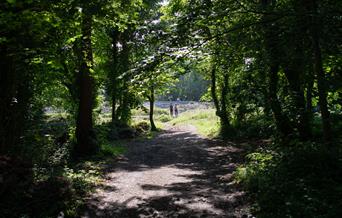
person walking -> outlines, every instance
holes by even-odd
[[[173,105],[174,104],[170,103],[170,116],[173,117]]]
[[[178,111],[177,104],[175,104],[174,109],[175,117],[178,117]]]

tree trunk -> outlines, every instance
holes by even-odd
[[[0,154],[7,153],[8,149],[14,146],[16,140],[13,136],[15,132],[14,125],[16,121],[13,118],[15,111],[13,111],[15,104],[16,104],[14,100],[16,91],[15,76],[16,74],[13,69],[12,62],[12,58],[8,57],[7,52],[7,46],[0,46],[0,65],[1,69],[0,74]]]
[[[12,151],[19,152],[16,146],[20,143],[20,139],[24,131],[28,120],[27,116],[29,109],[29,105],[32,95],[32,75],[29,66],[23,61],[31,58],[25,54],[10,53],[11,48],[7,48],[6,46],[1,46],[0,49],[0,154],[7,154]]]
[[[229,82],[228,78],[228,74],[227,71],[224,75],[222,87],[221,92],[221,112],[220,116],[221,120],[222,133],[226,135],[227,134],[229,134],[230,128],[231,130],[230,125],[229,118],[227,112],[227,103],[228,85],[229,85],[228,82]]]
[[[309,22],[310,27],[309,29],[312,41],[313,48],[314,68],[314,72],[317,78],[318,92],[319,100],[319,104],[322,118],[323,132],[325,141],[330,142],[332,139],[331,127],[330,114],[328,107],[327,98],[327,88],[325,74],[323,69],[321,49],[320,46],[320,38],[319,38],[321,26],[318,20],[318,8],[316,0],[307,0],[303,2],[306,6],[312,16]]]
[[[82,60],[80,68],[79,77],[79,85],[80,89],[79,98],[79,103],[77,121],[76,132],[77,144],[75,147],[75,153],[76,157],[78,156],[87,155],[91,154],[97,151],[97,147],[96,138],[93,128],[92,112],[93,106],[93,83],[92,70],[93,60],[91,42],[92,20],[92,16],[84,12],[82,22]]]
[[[279,50],[280,50],[279,45],[274,37],[277,34],[278,28],[276,25],[266,23],[264,26],[265,48],[267,57],[266,57],[269,64],[269,70],[268,81],[268,102],[272,112],[278,132],[283,140],[287,140],[289,136],[293,133],[293,129],[291,126],[289,118],[284,114],[283,114],[280,102],[279,102],[277,94],[279,77],[278,76],[279,66],[280,68],[279,60],[280,54]],[[272,6],[273,2],[272,0],[261,0],[261,4],[264,9],[267,9]],[[263,18],[265,20],[269,19],[273,15],[264,15]]]
[[[294,106],[293,115],[296,121],[296,125],[299,135],[300,139],[305,141],[306,140],[311,136],[311,130],[308,114],[306,110],[306,106],[305,102],[304,91],[300,83],[301,79],[299,76],[300,72],[297,70],[293,70],[294,66],[298,66],[296,65],[293,66],[285,70],[284,69],[287,80],[288,80],[292,98],[294,102]]]
[[[240,127],[245,120],[246,112],[246,105],[243,103],[242,103],[237,106],[236,117],[236,122],[238,127]]]
[[[118,47],[117,49],[118,38],[119,32],[115,29],[114,28],[111,35],[112,39],[112,52],[113,64],[109,80],[110,80],[111,84],[110,85],[111,90],[110,91],[112,99],[112,124],[114,128],[115,123],[117,120],[117,112],[116,105],[118,100],[117,95],[118,94],[117,91],[118,82],[117,78],[118,74]]]
[[[293,131],[288,117],[282,113],[282,111],[280,103],[278,99],[277,93],[277,89],[279,77],[278,78],[279,65],[277,64],[272,64],[270,68],[269,77],[269,82],[268,80],[269,85],[268,92],[269,96],[268,101],[269,99],[269,104],[271,108],[276,125],[278,131],[283,140],[284,139],[285,139],[292,134]]]
[[[211,73],[211,94],[216,110],[216,115],[222,114],[221,113],[220,107],[216,91],[216,70],[215,66],[212,66]]]
[[[228,134],[231,128],[230,129],[230,124],[229,119],[227,115],[226,109],[226,98],[228,90],[228,75],[224,75],[224,82],[222,88],[221,97],[220,101],[217,95],[216,89],[216,70],[215,66],[212,66],[211,73],[211,93],[212,97],[216,110],[216,114],[220,119],[221,129],[221,133],[223,136]]]
[[[131,118],[130,103],[131,99],[131,95],[128,84],[129,80],[129,75],[127,74],[123,76],[123,87],[121,111],[121,115],[120,120],[122,124],[127,125],[128,125],[129,122]],[[120,60],[122,68],[121,67],[122,72],[120,73],[128,73],[127,72],[129,68],[129,57],[130,51],[127,42],[129,39],[129,34],[130,34],[129,30],[126,30],[122,35],[123,39],[122,40],[122,47],[121,58]]]
[[[321,53],[319,43],[317,39],[314,39],[314,49],[315,63],[314,61],[315,67],[315,72],[317,77],[319,104],[322,118],[323,130],[324,137],[327,142],[330,142],[332,139],[330,115],[330,113],[328,109],[327,99],[326,82],[325,76],[322,65]]]
[[[149,102],[150,100],[150,105],[149,118],[151,127],[151,131],[157,131],[157,129],[155,125],[153,117],[154,113],[154,106],[155,98],[154,91],[154,87],[152,84],[150,91]]]
[[[291,35],[293,42],[289,44],[291,51],[291,56],[288,57],[288,63],[284,63],[288,66],[284,66],[284,72],[289,84],[290,92],[293,102],[294,107],[292,111],[294,120],[296,121],[296,125],[299,135],[300,139],[305,141],[310,138],[312,133],[310,123],[309,117],[306,109],[306,105],[304,93],[304,84],[305,75],[304,77],[305,65],[305,52],[306,48],[305,43],[306,39],[305,36],[308,28],[307,28],[305,16],[305,10],[299,2],[295,1],[294,3],[293,1],[295,13],[294,18],[294,25],[291,31],[290,37]]]
[[[310,119],[311,120],[313,116],[312,111],[313,111],[312,100],[313,85],[314,85],[313,75],[310,74],[308,80],[308,82],[306,92],[306,110]]]

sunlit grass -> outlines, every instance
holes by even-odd
[[[131,112],[133,117],[136,116],[147,116],[149,115],[149,111],[148,109],[145,111],[141,109],[132,109]],[[169,113],[168,109],[158,108],[160,107],[155,107],[154,110],[154,116],[166,115],[170,114]]]
[[[216,137],[219,133],[219,120],[215,113],[215,109],[198,109],[196,110],[192,110],[185,112],[181,113],[178,117],[170,121],[170,124],[175,125],[184,125],[189,124],[195,126],[199,134],[200,134],[207,137]]]

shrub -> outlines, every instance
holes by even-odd
[[[278,149],[274,153],[266,152],[254,153],[247,156],[248,162],[245,166],[240,167],[235,173],[235,178],[238,182],[242,182],[249,191],[256,196],[257,203],[255,210],[257,217],[337,217],[341,214],[342,202],[342,178],[341,149],[332,149],[323,145],[311,142],[305,143],[301,143],[297,142],[293,147]]]
[[[134,125],[134,127],[138,133],[140,133],[148,131],[150,129],[150,125],[149,123],[145,121],[142,121]]]
[[[171,120],[170,116],[169,115],[161,114],[163,115],[159,116],[158,120],[160,120],[162,122],[167,122]]]

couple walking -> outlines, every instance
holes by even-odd
[[[170,103],[170,116],[173,117],[178,117],[178,109],[177,104],[173,105],[174,104]]]

